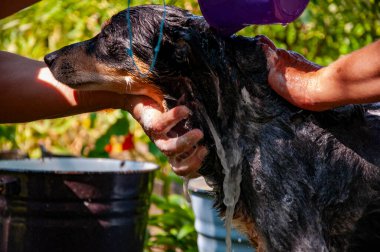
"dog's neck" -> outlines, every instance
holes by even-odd
[[[194,60],[181,78],[166,79],[168,88],[167,93],[178,100],[180,104],[184,104],[191,108],[194,113],[189,127],[201,128],[205,133],[205,144],[211,147],[211,152],[203,168],[200,172],[208,178],[215,190],[221,192],[220,197],[224,197],[222,185],[213,182],[220,182],[224,180],[223,161],[231,167],[243,167],[249,169],[248,163],[257,147],[255,139],[261,127],[277,117],[287,115],[299,110],[280,99],[270,88],[267,83],[266,58],[256,39],[242,37],[238,36],[224,39],[209,32],[189,33],[185,41],[191,49],[189,60]],[[227,154],[224,160],[221,151]],[[179,83],[173,89],[173,82]],[[220,209],[224,209],[224,205],[220,205]],[[217,141],[220,141],[219,151]]]

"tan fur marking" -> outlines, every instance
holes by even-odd
[[[248,216],[250,215],[244,212],[245,208],[240,201],[238,204],[235,209],[234,217],[233,218],[232,225],[243,234],[245,234],[250,242],[255,248],[257,252],[265,252],[265,245],[263,237],[260,235],[256,228],[257,227],[255,222],[252,217]],[[225,212],[221,212],[221,216],[225,216]]]
[[[256,230],[256,224],[253,219],[246,216],[247,215],[242,215],[236,216],[236,214],[233,220],[233,226],[238,230],[244,234],[246,234],[251,244],[255,247],[257,252],[264,252],[264,243],[262,238]]]
[[[97,61],[95,57],[87,54],[84,47],[80,46],[75,49],[71,54],[60,57],[59,60],[63,62],[69,62],[75,70],[76,74],[72,76],[65,76],[69,78],[75,78],[77,82],[81,82],[81,78],[84,78],[86,82],[91,84],[79,87],[83,89],[100,90],[105,90],[113,92],[130,94],[135,95],[145,95],[156,101],[160,106],[161,104],[163,110],[166,110],[166,105],[164,101],[164,96],[159,87],[152,82],[150,77],[149,66],[134,55],[136,64],[142,73],[148,75],[145,77],[140,76],[137,70],[130,72],[125,70],[121,70],[109,67]]]
[[[136,56],[134,56],[134,59],[137,66],[143,74],[145,74],[149,75],[151,73],[149,72],[150,66],[141,60]]]

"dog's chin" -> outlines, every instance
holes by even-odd
[[[122,95],[128,95],[145,96],[153,100],[160,105],[165,109],[166,105],[163,95],[159,90],[150,88],[149,87],[143,88],[139,88],[141,87],[136,88],[132,85],[128,85],[124,83],[101,83],[88,81],[86,82],[71,82],[67,80],[64,81],[58,80],[73,89],[87,91],[96,91],[111,92],[116,93]]]
[[[126,84],[120,83],[102,83],[89,81],[77,82],[64,81],[58,80],[64,83],[66,85],[73,89],[87,91],[101,91],[117,93],[122,95],[133,94],[128,92],[128,88]]]
[[[61,68],[51,67],[50,69],[54,76],[57,80],[73,89],[91,91],[102,91],[111,92],[123,95],[132,95],[145,96],[150,98],[160,105],[165,109],[164,95],[159,87],[147,79],[142,79],[124,72],[123,75],[113,76],[109,74],[103,74],[96,72],[90,72],[79,70],[67,72],[62,70]]]
[[[73,89],[79,90],[90,91],[108,91],[106,90],[102,90],[100,87],[99,89],[99,84],[91,82],[75,83],[69,83],[67,82],[64,84]]]

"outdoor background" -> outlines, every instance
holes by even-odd
[[[45,120],[24,124],[0,125],[0,151],[19,150],[33,158],[41,157],[41,145],[52,153],[94,157],[108,157],[154,161],[162,166],[156,180],[161,185],[160,190],[156,191],[152,198],[156,211],[150,215],[150,226],[146,247],[146,251],[196,251],[196,233],[193,226],[194,217],[190,207],[182,195],[173,193],[173,188],[180,188],[181,179],[172,174],[165,158],[149,140],[135,121],[125,112],[118,110],[97,112],[53,120]],[[299,52],[318,64],[326,65],[343,55],[360,48],[378,39],[380,35],[380,0],[327,0],[323,1],[311,0],[307,9],[297,21],[286,26],[279,25],[265,26],[250,26],[239,33],[245,36],[266,35],[274,41],[277,46]],[[45,54],[69,44],[91,38],[99,32],[102,23],[111,16],[127,7],[127,0],[89,0],[85,1],[69,0],[62,1],[52,0],[43,0],[38,4],[0,21],[0,50],[12,52],[28,57],[41,60]],[[184,8],[196,14],[201,14],[196,0],[166,0],[167,4]],[[132,1],[133,5],[148,4],[162,4],[162,1],[145,1]]]

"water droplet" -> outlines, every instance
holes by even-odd
[[[234,204],[234,199],[233,198],[229,198],[225,197],[223,200],[223,202],[226,206],[230,206]]]
[[[262,223],[261,219],[259,218],[257,218],[256,221],[257,225],[259,225],[259,227]]]
[[[290,195],[285,195],[283,199],[283,201],[285,204],[290,205],[293,201],[293,197],[289,196]]]
[[[263,186],[261,181],[259,179],[255,179],[254,182],[254,187],[257,192],[261,192],[263,190]]]

